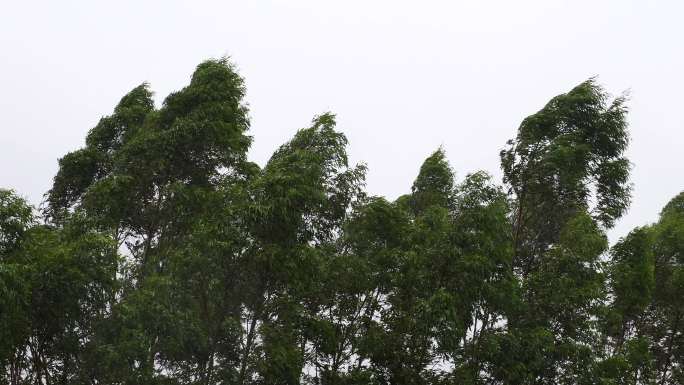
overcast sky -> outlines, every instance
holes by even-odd
[[[206,59],[230,55],[247,82],[254,143],[249,156],[262,166],[276,148],[323,111],[332,111],[338,115],[338,128],[349,137],[352,160],[369,165],[368,192],[393,199],[409,190],[421,162],[442,144],[459,178],[483,168],[500,180],[498,152],[513,135],[522,119],[540,109],[549,99],[594,75],[613,95],[631,89],[629,122],[632,140],[628,155],[633,165],[634,200],[630,210],[611,233],[612,241],[632,228],[655,220],[662,206],[684,188],[682,89],[684,85],[684,1],[375,1],[169,1],[6,1],[0,2],[0,187],[13,188],[37,205],[51,185],[59,157],[82,146],[87,132],[103,116],[110,114],[121,96],[145,80],[150,83],[158,105],[169,92],[185,87],[196,65]]]

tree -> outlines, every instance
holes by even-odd
[[[57,225],[74,212],[82,212],[126,246],[129,257],[119,268],[123,283],[100,341],[104,364],[112,366],[110,372],[121,374],[107,380],[136,383],[165,377],[159,367],[192,381],[211,378],[213,372],[211,356],[215,355],[217,322],[226,322],[225,317],[236,309],[223,309],[217,314],[188,322],[191,327],[175,320],[191,313],[186,309],[179,309],[177,300],[188,296],[204,298],[209,294],[204,286],[189,288],[181,280],[187,277],[177,261],[187,254],[198,254],[200,250],[188,251],[183,246],[209,232],[218,238],[239,233],[237,221],[227,224],[233,228],[207,229],[201,226],[214,213],[224,211],[222,199],[234,200],[232,183],[242,184],[254,174],[256,166],[246,161],[246,152],[252,140],[246,133],[250,123],[244,103],[244,82],[227,59],[206,61],[198,66],[188,86],[168,96],[160,109],[156,110],[146,83],[135,88],[121,100],[111,116],[103,118],[88,134],[85,148],[62,157],[54,185],[47,197],[47,214]],[[193,348],[202,350],[186,357],[177,353],[190,342],[182,336],[193,332],[199,341],[193,341]],[[233,259],[239,258],[239,246],[231,244],[225,252]],[[207,268],[222,264],[222,260],[205,260]]]
[[[657,223],[649,226],[638,228],[622,239],[611,250],[611,260],[609,264],[611,300],[604,318],[606,342],[610,353],[600,365],[600,376],[631,384],[655,383],[660,384],[678,384],[684,379],[682,360],[684,343],[682,317],[684,286],[684,272],[682,254],[684,247],[684,193],[680,193],[665,206]]]
[[[0,190],[0,237],[3,241],[3,251],[0,268],[2,294],[0,304],[0,328],[3,332],[0,359],[7,374],[6,381],[11,384],[21,384],[29,381],[37,383],[85,383],[89,381],[88,368],[84,363],[90,351],[90,338],[98,322],[105,317],[116,286],[115,274],[118,256],[112,246],[112,238],[92,228],[85,218],[74,216],[60,228],[37,224],[30,206],[7,190]]]
[[[20,351],[20,347],[28,337],[30,330],[29,310],[30,286],[23,278],[25,274],[26,267],[12,261],[20,250],[26,233],[34,224],[35,220],[33,210],[24,199],[17,196],[12,190],[0,189],[0,364],[3,370],[3,374],[0,378],[4,383],[18,384],[22,377],[25,366],[24,359],[24,352]]]
[[[265,383],[299,383],[301,376],[315,376],[319,369],[332,371],[333,377],[341,364],[334,358],[332,366],[325,367],[319,360],[328,360],[320,354],[327,351],[320,344],[325,337],[321,335],[323,325],[334,327],[325,321],[337,310],[326,296],[331,294],[324,286],[327,278],[334,279],[329,267],[337,262],[338,240],[353,203],[362,197],[361,190],[365,174],[365,166],[349,167],[346,150],[347,138],[335,130],[335,120],[333,114],[324,114],[314,119],[311,127],[298,131],[294,138],[276,151],[252,186],[254,199],[254,220],[252,229],[256,241],[254,253],[256,284],[261,294],[258,302],[250,306],[250,314],[259,316],[260,330],[263,356],[259,363],[259,376]]]
[[[627,142],[625,96],[611,100],[603,89],[590,79],[565,94],[555,97],[539,112],[526,118],[521,124],[516,139],[508,142],[508,148],[500,152],[504,178],[515,198],[513,218],[514,270],[522,282],[523,302],[520,313],[509,318],[509,326],[516,350],[523,349],[531,341],[538,341],[528,347],[536,351],[526,355],[525,369],[516,371],[513,382],[560,383],[578,383],[585,365],[591,363],[592,320],[603,297],[602,283],[604,279],[599,269],[599,258],[608,246],[603,230],[611,227],[628,206],[630,187],[628,183],[629,163],[623,155]]]

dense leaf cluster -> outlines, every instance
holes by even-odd
[[[505,184],[499,185],[483,170],[457,179],[441,148],[426,159],[409,193],[393,201],[364,192],[365,165],[349,165],[346,137],[335,128],[335,115],[323,114],[278,149],[263,168],[246,159],[251,141],[243,80],[226,59],[200,63],[188,86],[168,96],[158,109],[146,84],[135,88],[89,132],[84,147],[63,157],[40,215],[12,190],[0,190],[0,384],[227,384],[569,384],[682,384],[684,376],[684,192],[665,206],[657,223],[636,229],[610,249],[605,233],[628,208],[630,197],[625,98],[613,99],[591,79],[557,97],[521,123],[517,135],[500,154]]]

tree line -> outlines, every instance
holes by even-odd
[[[227,58],[200,63],[187,87],[171,94],[156,109],[147,83],[134,88],[88,134],[83,148],[65,155],[43,204],[36,210],[11,189],[0,189],[0,384],[207,384],[660,384],[684,384],[684,192],[670,200],[655,223],[636,228],[610,248],[605,234],[628,209],[630,197],[626,98],[612,98],[593,78],[550,100],[542,109],[523,120],[517,132],[500,153],[504,182],[497,184],[487,172],[479,171],[457,178],[441,147],[426,159],[408,193],[393,201],[364,192],[365,165],[349,165],[346,137],[336,129],[335,115],[324,113],[275,151],[263,168],[248,160],[250,122],[243,80]]]

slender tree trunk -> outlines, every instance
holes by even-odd
[[[254,337],[257,320],[257,315],[256,310],[251,320],[244,348],[242,353],[242,357],[240,366],[239,379],[239,384],[243,385],[245,382],[245,378],[248,361],[251,350]]]
[[[661,385],[665,385],[667,377],[667,373],[671,365],[671,361],[672,351],[674,340],[675,335],[677,335],[678,331],[678,325],[680,321],[681,315],[677,314],[670,336],[668,340],[668,344],[666,354],[666,359],[661,370],[660,374],[661,378],[659,384]]]

